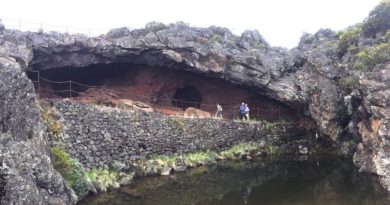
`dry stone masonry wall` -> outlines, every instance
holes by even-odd
[[[65,101],[60,101],[53,104],[62,116],[60,121],[64,128],[64,141],[69,153],[76,158],[87,168],[104,167],[115,161],[125,162],[155,155],[171,155],[177,153],[184,153],[210,150],[217,151],[225,150],[240,142],[256,142],[265,146],[270,144],[277,145],[284,144],[284,152],[293,152],[298,151],[299,144],[286,145],[291,141],[301,139],[304,133],[303,129],[298,129],[291,124],[279,125],[275,124],[234,122],[215,119],[189,119],[168,117],[158,113],[149,113],[137,110],[123,109]],[[307,147],[301,144],[300,148]]]

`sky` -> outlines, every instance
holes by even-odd
[[[363,21],[374,7],[379,4],[380,0],[103,0],[0,0],[1,4],[0,11],[0,17],[7,28],[13,28],[25,30],[37,30],[42,27],[44,31],[53,30],[73,33],[78,32],[88,34],[98,34],[107,32],[111,28],[125,27],[136,28],[143,28],[147,22],[156,21],[168,24],[182,20],[192,26],[207,27],[214,25],[228,28],[234,33],[239,35],[245,30],[258,30],[263,37],[273,46],[278,46],[290,48],[296,47],[303,32],[314,33],[321,28],[329,28],[336,31],[347,28],[349,26]]]

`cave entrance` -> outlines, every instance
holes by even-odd
[[[172,100],[172,104],[176,107],[182,108],[184,110],[189,107],[201,108],[200,107],[200,106],[202,102],[202,97],[200,91],[196,88],[192,86],[188,85],[186,86],[185,86],[176,90]]]
[[[29,72],[27,76],[34,81],[37,81],[39,77],[40,83],[40,94],[46,97],[53,97],[57,96],[65,98],[74,97],[78,97],[82,93],[92,88],[98,89],[103,87],[106,80],[112,78],[118,77],[131,72],[135,65],[127,63],[113,63],[109,64],[92,64],[88,66],[84,67],[64,67],[56,68],[40,71],[39,76],[34,72]]]
[[[223,107],[222,115],[224,119],[239,119],[239,105],[243,102],[247,103],[250,108],[250,120],[278,121],[282,120],[297,122],[305,117],[282,103],[260,94],[246,87],[241,87],[221,79],[211,77],[183,70],[179,70],[133,63],[117,62],[104,64],[93,64],[83,67],[63,67],[40,70],[38,66],[30,68],[32,71],[28,72],[28,76],[34,83],[39,96],[43,99],[57,98],[62,97],[83,102],[114,106],[122,106],[158,112],[168,115],[184,116],[184,110],[190,107],[201,109],[213,115],[217,112],[217,103]],[[228,90],[228,92],[221,92],[221,90]]]

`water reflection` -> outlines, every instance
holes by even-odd
[[[134,184],[111,192],[90,197],[79,204],[88,205],[112,204],[114,205],[131,204],[154,205],[190,204],[203,205],[258,204],[277,205],[323,205],[327,204],[338,205],[350,204],[359,205],[380,205],[390,204],[385,191],[379,185],[375,177],[357,172],[350,161],[328,156],[326,157],[304,159],[296,158],[270,159],[254,161],[236,162],[223,162],[213,166],[201,167],[167,177],[154,177],[138,179]]]

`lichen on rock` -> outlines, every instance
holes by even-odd
[[[36,101],[32,83],[28,79],[18,63],[11,59],[0,57],[0,143],[0,163],[1,187],[1,204],[75,204],[77,199],[75,192],[65,184],[60,174],[54,170],[49,156],[47,140],[47,134],[41,120],[37,101]]]

